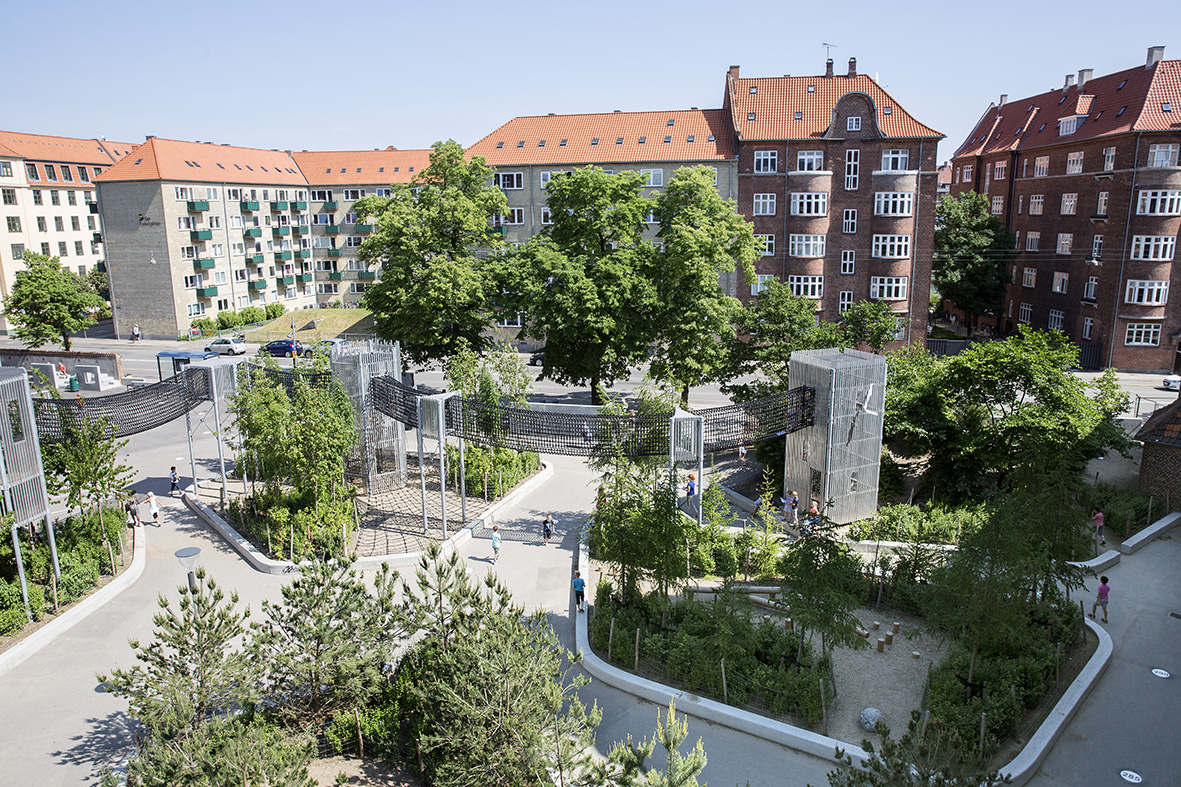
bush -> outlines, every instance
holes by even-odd
[[[255,306],[252,306],[241,309],[239,313],[242,324],[247,325],[264,322],[267,317],[267,312],[263,307]]]
[[[469,495],[483,495],[493,499],[501,497],[518,483],[528,477],[540,467],[539,455],[534,452],[520,452],[505,448],[492,448],[469,444],[465,449],[463,466],[466,479],[466,490]],[[459,450],[457,446],[446,444],[448,464],[451,469],[451,481],[458,489]]]
[[[918,505],[902,504],[883,506],[874,517],[854,523],[848,531],[848,536],[856,540],[869,541],[879,540],[888,541],[953,544],[961,537],[977,532],[984,523],[989,513],[986,505],[981,503],[958,506],[925,503]]]
[[[1105,527],[1125,538],[1129,536],[1129,521],[1132,526],[1132,533],[1151,522],[1147,522],[1150,496],[1133,490],[1113,486],[1103,481],[1086,489],[1080,502],[1089,516],[1092,509],[1097,508],[1104,513]],[[1162,501],[1156,500],[1153,505],[1154,516],[1166,514]],[[1089,518],[1086,524],[1090,525]]]
[[[881,458],[879,472],[879,483],[878,502],[879,506],[888,505],[902,496],[904,488],[904,474],[901,467],[888,450],[883,446],[881,453]]]
[[[266,319],[273,320],[285,314],[286,310],[285,306],[280,303],[270,303],[265,306],[265,315]]]
[[[233,311],[220,311],[217,316],[217,324],[220,329],[227,330],[236,327],[242,323],[241,315],[237,312]]]

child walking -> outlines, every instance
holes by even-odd
[[[172,466],[169,473],[170,487],[169,494],[171,498],[173,492],[179,492],[179,479],[176,466]]]
[[[155,525],[159,528],[160,524],[159,518],[160,507],[157,499],[150,490],[147,494],[145,501],[147,503]]]
[[[575,595],[575,602],[577,611],[581,613],[585,611],[585,580],[580,577],[580,571],[575,571],[572,585]]]
[[[1109,621],[1107,613],[1110,588],[1108,584],[1108,578],[1105,576],[1101,576],[1097,592],[1097,597],[1095,602],[1092,607],[1092,612],[1088,614],[1091,619],[1095,619],[1096,607],[1102,607],[1103,613],[1102,621],[1105,623]]]
[[[501,537],[498,531],[499,530],[498,525],[494,525],[492,529],[491,542],[493,553],[493,564],[497,563],[499,558],[501,543]]]
[[[545,545],[548,545],[553,534],[556,523],[554,521],[551,514],[547,513],[546,517],[542,524],[542,534]]]

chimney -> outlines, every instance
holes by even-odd
[[[1163,59],[1165,46],[1153,46],[1148,48],[1145,68],[1147,69],[1152,67]]]
[[[1091,80],[1093,73],[1093,69],[1080,69],[1078,72],[1077,82],[1080,89],[1081,90],[1087,82]]]
[[[1075,77],[1073,74],[1066,74],[1065,77],[1064,85],[1062,89],[1064,93],[1073,86]]]
[[[857,62],[855,57],[851,57],[848,62],[848,77],[855,77],[857,74],[856,62]]]
[[[1008,98],[1008,94],[1001,94],[999,99],[998,108],[1003,107],[1007,102]]]
[[[833,61],[830,57],[826,62],[826,69],[825,78],[833,78]]]
[[[735,79],[739,78],[740,65],[731,65],[728,70],[728,74],[731,78]]]

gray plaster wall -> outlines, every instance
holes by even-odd
[[[75,364],[97,365],[102,373],[118,380],[122,377],[122,360],[121,355],[114,353],[84,352],[44,352],[14,348],[2,348],[0,352],[0,367],[23,367],[28,371],[33,363],[48,363],[55,367],[59,362],[64,364],[68,375],[75,374]]]

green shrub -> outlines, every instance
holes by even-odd
[[[280,303],[270,303],[265,305],[265,315],[266,319],[271,320],[275,319],[285,314],[286,310],[285,306]]]
[[[878,502],[879,506],[888,505],[896,501],[903,494],[904,486],[904,474],[901,467],[884,446],[881,452],[881,459],[879,469],[879,483]]]
[[[865,541],[872,540],[953,544],[960,538],[979,530],[988,515],[988,508],[984,503],[971,504],[957,507],[926,503],[918,505],[902,504],[884,506],[871,518],[854,523],[847,532],[850,538]]]
[[[239,313],[241,321],[241,324],[248,325],[260,323],[266,320],[267,316],[267,312],[263,307],[257,306],[251,306],[241,309]]]
[[[217,324],[220,329],[225,330],[231,329],[243,323],[241,316],[238,312],[225,310],[218,313],[217,318]]]
[[[1085,488],[1081,502],[1088,516],[1093,508],[1098,508],[1104,515],[1105,527],[1124,538],[1129,535],[1129,522],[1133,532],[1148,524],[1150,496],[1137,491],[1118,487],[1102,482]],[[1153,518],[1166,514],[1162,501],[1156,500],[1153,504]],[[1090,525],[1089,518],[1085,524]]]

